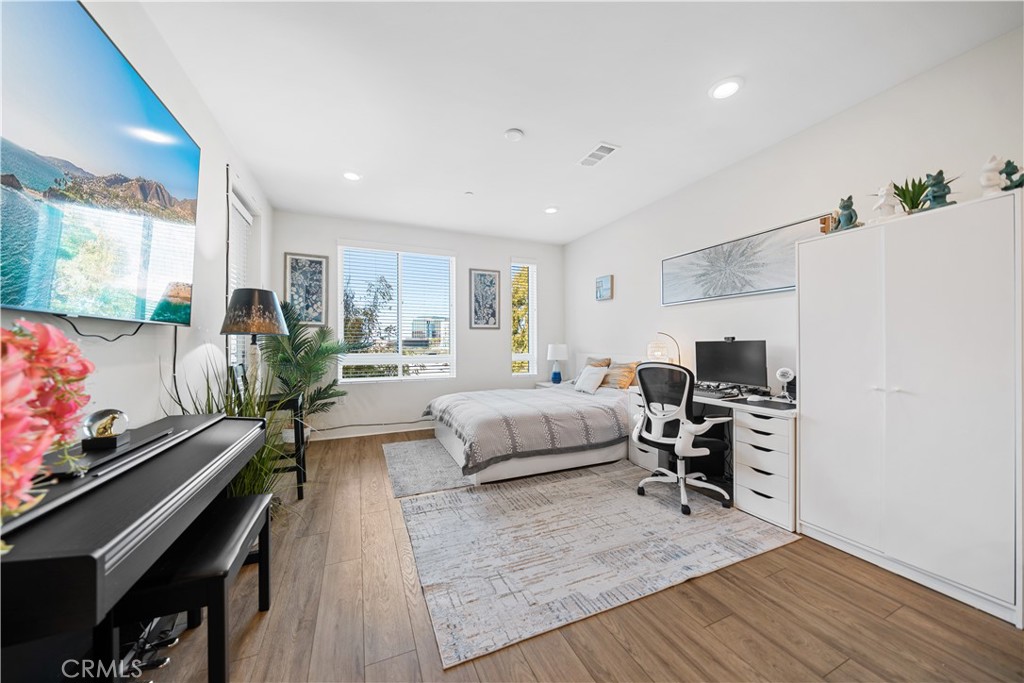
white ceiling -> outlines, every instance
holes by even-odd
[[[147,11],[276,209],[381,220],[561,243],[568,242],[1021,24],[1023,3],[539,3],[204,3],[146,3]],[[737,73],[747,84],[734,98],[715,102],[706,95],[711,83]],[[577,162],[602,140],[622,148],[595,168],[583,168]],[[523,128],[527,138],[515,144],[503,139],[504,129]],[[349,169],[365,175],[357,184],[340,178]],[[542,212],[550,204],[561,208],[555,216]]]

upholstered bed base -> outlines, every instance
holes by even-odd
[[[496,481],[616,461],[627,456],[628,446],[627,441],[605,448],[565,453],[515,458],[497,463],[469,477],[474,484]],[[460,467],[464,465],[463,443],[450,427],[435,421],[435,436]]]

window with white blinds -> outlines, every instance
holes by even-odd
[[[512,374],[536,374],[537,368],[536,335],[536,290],[537,268],[536,264],[520,263],[513,263],[511,267],[512,339]]]
[[[417,379],[455,376],[453,286],[454,258],[450,256],[347,247],[341,246],[339,250],[341,269],[339,280],[342,284],[341,311],[343,339],[352,349],[340,360],[341,381],[396,379]]]
[[[250,254],[254,242],[253,229],[253,219],[247,210],[236,201],[230,201],[228,234],[227,277],[227,291],[228,299],[236,288],[253,286],[252,269],[255,265]],[[241,335],[228,335],[227,340],[229,365],[244,363],[249,338]]]

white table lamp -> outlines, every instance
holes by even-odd
[[[552,384],[560,384],[562,379],[559,361],[568,360],[568,348],[566,344],[549,344],[548,347],[547,359],[553,362],[551,380]]]

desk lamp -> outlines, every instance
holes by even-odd
[[[681,359],[681,349],[676,339],[664,332],[659,332],[656,334],[665,336],[672,340],[676,347],[677,355],[675,358],[669,356],[670,350],[667,344],[659,339],[655,339],[647,345],[647,360],[654,361],[665,362],[678,364]]]
[[[254,388],[258,386],[260,371],[260,353],[257,341],[257,335],[270,335],[283,336],[289,333],[276,293],[270,290],[247,288],[239,288],[234,290],[229,301],[220,333],[224,335],[252,335],[246,358],[250,386]]]
[[[562,379],[559,361],[568,360],[568,349],[566,344],[549,344],[548,347],[547,359],[553,362],[551,381],[554,384],[560,384]]]

